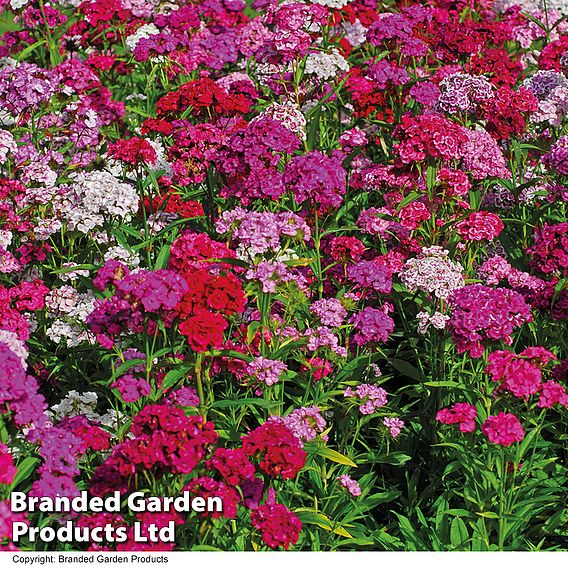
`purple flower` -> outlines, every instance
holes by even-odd
[[[286,166],[284,177],[287,186],[300,204],[307,200],[312,200],[316,203],[328,207],[340,207],[346,190],[346,172],[337,158],[330,158],[318,151],[314,150],[303,156],[295,156]]]
[[[373,342],[386,342],[390,334],[394,329],[394,320],[382,310],[369,307],[365,307],[362,311],[356,314],[349,320],[354,326],[357,331],[354,337],[355,343],[361,346]]]
[[[351,495],[356,496],[360,496],[362,492],[361,488],[358,482],[350,477],[349,475],[345,474],[338,477],[338,479],[342,487],[345,487]]]
[[[371,261],[360,261],[358,264],[349,266],[348,271],[348,275],[349,279],[355,282],[360,286],[364,288],[372,289],[379,293],[386,294],[390,293],[392,288],[392,278],[389,270],[384,266]]]

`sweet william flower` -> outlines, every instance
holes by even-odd
[[[507,447],[523,439],[525,433],[520,422],[516,416],[510,413],[501,412],[497,415],[488,417],[481,427],[482,432],[486,435],[490,442],[499,445]]]
[[[251,512],[251,523],[256,529],[260,530],[264,541],[271,548],[275,549],[282,546],[286,550],[292,545],[297,543],[302,529],[302,524],[296,515],[287,509],[284,505],[267,503],[260,506]]]
[[[361,495],[362,491],[360,486],[358,482],[350,477],[349,475],[345,474],[339,476],[338,479],[342,487],[346,488],[349,493],[353,496],[357,497]]]
[[[17,472],[17,469],[14,464],[13,459],[7,448],[4,444],[0,444],[0,484],[11,484]]]
[[[458,424],[460,431],[464,433],[474,431],[476,427],[477,410],[474,406],[468,403],[458,402],[451,407],[441,409],[436,416],[436,420],[444,424]]]

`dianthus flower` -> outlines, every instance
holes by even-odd
[[[539,278],[514,268],[511,264],[502,257],[498,255],[494,255],[485,261],[479,269],[479,273],[487,285],[497,285],[505,279],[511,287],[520,291],[528,290],[532,292],[539,293],[543,291],[546,285],[544,281]]]
[[[151,391],[151,386],[144,378],[138,377],[138,378],[131,374],[126,374],[118,378],[114,383],[113,382],[110,386],[117,389],[125,402],[135,402],[141,398],[149,395]]]
[[[186,286],[180,286],[180,290],[184,292],[177,308],[182,318],[200,309],[206,309],[225,315],[230,315],[243,312],[245,305],[245,298],[241,282],[237,276],[231,272],[217,274],[201,269],[186,275]]]
[[[110,446],[110,433],[102,429],[99,425],[88,419],[83,416],[74,416],[66,418],[59,423],[58,427],[63,428],[71,432],[75,437],[79,439],[82,443],[78,449],[79,455],[89,450],[100,451],[108,450]]]
[[[344,397],[349,398],[355,398],[361,413],[365,415],[373,414],[377,409],[387,405],[387,392],[381,387],[369,384],[359,384],[354,391],[351,387],[347,387],[344,391]]]
[[[302,371],[312,374],[312,378],[316,382],[328,376],[333,372],[333,368],[330,362],[319,357],[310,357],[306,362],[306,364],[302,365]]]
[[[357,481],[353,479],[347,474],[344,474],[340,476],[339,475],[338,479],[342,487],[346,488],[351,495],[356,497],[361,495],[362,493],[361,487]]]
[[[357,332],[353,338],[355,343],[361,346],[373,342],[386,342],[390,334],[394,329],[394,320],[383,310],[374,308],[367,306],[360,312],[351,317],[349,321],[354,327]]]
[[[173,404],[185,407],[197,407],[200,403],[200,399],[195,388],[191,386],[185,386],[181,387],[174,391],[172,391],[168,394],[167,401]]]
[[[543,383],[539,397],[538,404],[538,408],[552,408],[554,405],[559,404],[563,406],[568,406],[568,394],[564,386],[554,381],[548,381]]]
[[[383,425],[387,427],[391,436],[395,439],[400,434],[404,425],[404,421],[396,417],[385,417],[383,420]]]
[[[532,113],[530,117],[531,122],[542,123],[547,123],[552,126],[560,126],[561,122],[568,112],[568,80],[562,73],[552,70],[539,70],[535,74],[528,78],[523,82],[523,86],[532,92],[538,100],[538,110]]]
[[[502,288],[493,289],[479,284],[471,284],[458,289],[453,292],[451,298],[453,309],[450,319],[449,324],[453,339],[456,344],[459,354],[469,350],[471,357],[480,357],[484,350],[482,342],[502,340],[507,344],[512,344],[511,335],[515,328],[523,324],[532,321],[532,315],[529,307],[522,296],[514,291]]]
[[[354,237],[348,237],[344,236],[342,237],[337,237],[332,240],[330,244],[330,255],[333,260],[345,264],[350,261],[356,262],[360,260],[365,251],[365,245],[358,239]]]
[[[214,160],[216,167],[223,175],[227,185],[221,192],[222,197],[234,196],[240,198],[242,203],[246,205],[253,199],[258,198],[279,199],[285,192],[284,176],[276,167],[280,159],[280,153],[291,154],[300,147],[301,142],[297,135],[285,127],[282,123],[267,116],[249,123],[245,128],[234,129],[227,142],[220,147]],[[325,181],[332,181],[326,173]]]
[[[295,409],[288,415],[281,419],[284,423],[300,441],[302,448],[305,442],[310,441],[316,438],[318,434],[322,434],[326,427],[327,423],[321,414],[320,409],[315,405],[310,407],[303,407]],[[327,435],[322,435],[322,440],[327,441]]]
[[[137,166],[141,164],[152,165],[156,163],[157,159],[157,155],[155,149],[146,139],[135,137],[125,140],[119,140],[115,143],[110,145],[108,151],[109,156],[117,160],[133,166]]]
[[[489,133],[497,139],[507,139],[514,135],[518,135],[525,131],[528,114],[538,109],[538,101],[531,91],[523,87],[517,91],[512,90],[509,86],[503,85],[497,89],[493,98],[486,101],[484,105],[484,117],[487,121],[486,128]]]
[[[157,475],[167,472],[179,474],[189,474],[205,458],[210,446],[219,439],[212,422],[205,421],[201,416],[186,416],[181,408],[169,405],[148,405],[133,418],[131,431],[134,436],[115,446],[111,454],[104,463],[98,467],[91,482],[91,492],[95,495],[103,495],[114,490],[127,491],[134,476],[144,470],[151,470]]]
[[[0,342],[0,367],[3,371],[0,375],[0,408],[4,408],[7,403],[14,414],[14,422],[21,427],[33,423],[39,433],[46,422],[44,412],[47,407],[44,397],[38,392],[39,386],[36,379],[26,374],[18,355],[12,351],[7,344]]]
[[[246,365],[245,374],[256,384],[263,384],[267,386],[271,386],[276,383],[277,383],[281,374],[287,370],[286,364],[277,360],[273,360],[262,357],[258,357]]]
[[[54,205],[55,209],[67,223],[68,228],[87,234],[97,228],[102,228],[108,219],[113,218],[128,221],[138,211],[139,199],[135,186],[121,182],[110,173],[98,171],[81,172],[73,176],[73,183],[66,191],[56,198]]]
[[[542,372],[540,367],[544,365],[549,361],[557,358],[547,350],[539,347],[540,352],[535,351],[538,348],[528,348],[517,355],[508,351],[499,350],[495,351],[488,356],[488,363],[486,370],[491,376],[492,380],[499,383],[501,389],[505,389],[520,398],[526,398],[538,392],[542,386]]]
[[[323,347],[327,347],[332,351],[341,357],[346,357],[347,355],[346,348],[340,345],[338,337],[331,328],[324,326],[320,326],[314,329],[309,328],[304,332],[303,336],[309,340],[306,346],[306,350],[310,352],[314,352]]]
[[[221,347],[224,341],[223,334],[224,330],[228,327],[228,324],[221,314],[210,312],[209,310],[198,308],[181,322],[179,326],[180,333],[185,336],[191,349],[198,352],[206,351],[209,349],[217,349]]]
[[[409,76],[404,67],[399,67],[396,63],[388,61],[387,59],[382,59],[377,62],[369,65],[367,76],[373,80],[379,89],[384,90],[389,85],[398,86],[406,84],[409,80]]]
[[[335,327],[340,327],[343,323],[348,312],[337,298],[330,298],[328,299],[323,299],[314,301],[310,307],[310,311],[318,316],[324,326]]]
[[[216,229],[221,234],[230,234],[232,239],[238,244],[237,254],[239,258],[246,260],[253,259],[257,255],[280,251],[283,247],[282,241],[286,242],[291,238],[299,240],[308,241],[311,235],[310,228],[302,218],[290,212],[273,213],[268,211],[258,212],[237,207],[233,210],[223,212],[216,222]]]
[[[188,485],[185,486],[183,490],[188,491],[194,495],[202,497],[206,499],[212,497],[220,497],[223,505],[222,511],[204,512],[200,515],[203,517],[220,518],[222,516],[229,519],[235,518],[237,514],[237,506],[240,501],[240,497],[236,490],[222,482],[217,481],[210,477],[203,476],[191,480]]]
[[[401,123],[395,130],[394,136],[401,140],[395,147],[395,152],[401,162],[406,164],[414,162],[421,162],[427,158],[435,158],[449,161],[461,157],[463,144],[467,141],[465,130],[460,126],[450,121],[442,115],[436,114],[426,114],[414,117],[404,116]]]
[[[192,279],[193,272],[197,269],[217,270],[221,267],[227,269],[231,268],[230,264],[221,262],[222,259],[230,259],[235,258],[235,253],[228,248],[227,244],[213,240],[207,234],[186,231],[171,244],[170,251],[170,255],[168,267],[188,276],[188,280]],[[216,259],[218,262],[211,262]]]
[[[340,71],[349,72],[349,65],[346,59],[341,55],[337,49],[334,48],[328,53],[321,51],[314,51],[309,54],[305,62],[305,73],[314,75],[321,80],[328,81],[336,77]]]
[[[0,484],[11,484],[17,472],[17,468],[15,466],[13,462],[12,455],[8,451],[8,447],[0,443]]]
[[[138,332],[143,328],[144,322],[149,314],[159,314],[167,327],[175,316],[174,310],[182,298],[188,287],[185,280],[177,273],[169,270],[161,269],[155,271],[141,270],[135,273],[129,273],[120,280],[116,279],[117,271],[115,264],[113,269],[98,280],[101,286],[107,284],[110,278],[114,278],[116,289],[114,294],[111,298],[96,301],[94,310],[86,317],[86,322],[101,344],[106,347],[112,347],[114,337],[126,329]],[[122,276],[122,270],[118,270]]]
[[[356,224],[360,227],[362,232],[374,235],[379,235],[384,239],[391,238],[397,229],[401,226],[399,223],[388,218],[393,214],[388,208],[376,208],[372,207],[365,210],[362,210]],[[406,221],[410,221],[410,209],[403,213]],[[414,221],[418,220],[415,217]]]
[[[340,207],[346,190],[346,173],[338,159],[328,157],[316,150],[305,155],[293,157],[286,167],[284,177],[286,183],[296,200],[300,204],[307,200],[312,200],[316,203],[325,207]]]
[[[8,154],[15,154],[17,150],[17,145],[15,140],[12,134],[6,130],[0,129],[0,165],[4,164],[7,160]]]
[[[266,503],[251,512],[251,523],[256,529],[260,530],[264,541],[269,547],[275,549],[281,546],[287,550],[289,546],[297,543],[302,528],[302,524],[296,515],[289,511],[284,505]]]
[[[249,460],[245,452],[242,448],[231,449],[223,448],[217,448],[213,457],[207,463],[208,468],[217,470],[221,475],[226,483],[230,486],[238,485],[243,481],[253,478],[255,473],[255,467]]]
[[[56,92],[59,85],[56,79],[39,66],[21,61],[16,66],[4,65],[0,71],[0,100],[4,109],[13,116],[16,117],[25,111],[38,108],[43,103],[47,103]]]
[[[348,277],[360,287],[373,290],[382,294],[390,294],[392,287],[392,279],[390,271],[384,266],[371,261],[359,261],[357,264],[348,266]]]
[[[398,274],[402,282],[412,293],[419,290],[434,294],[438,298],[446,300],[454,290],[464,285],[463,268],[460,263],[450,260],[448,251],[438,246],[424,247],[419,255],[406,261],[403,270]]]
[[[180,114],[190,106],[194,116],[204,115],[209,116],[213,114],[218,115],[236,115],[248,112],[251,104],[243,94],[229,94],[211,79],[206,77],[185,83],[176,90],[168,93],[157,101],[157,117],[164,117],[175,116]]]
[[[459,428],[461,432],[470,432],[474,431],[476,426],[475,419],[477,416],[477,410],[472,404],[459,402],[450,407],[441,409],[436,416],[436,420],[446,425],[453,424],[459,424]]]
[[[259,119],[266,116],[278,121],[289,130],[295,133],[300,139],[305,140],[306,136],[305,130],[306,128],[306,119],[299,108],[293,102],[286,102],[282,104],[275,102],[273,102],[259,114]]]
[[[445,329],[450,317],[438,311],[437,311],[430,315],[427,311],[422,311],[417,314],[416,318],[418,321],[418,333],[422,334],[426,334],[430,326],[434,327],[436,329],[440,330]]]
[[[423,222],[429,220],[431,217],[431,213],[426,204],[420,201],[414,201],[404,206],[398,211],[397,216],[399,219],[402,226],[411,231],[418,228]]]
[[[260,263],[247,271],[244,277],[248,280],[256,280],[261,284],[263,293],[275,293],[278,285],[288,282],[295,282],[300,285],[305,285],[305,281],[283,262],[277,261],[261,261]]]
[[[242,447],[248,457],[259,460],[259,466],[262,471],[273,477],[281,475],[283,479],[293,479],[305,465],[306,453],[302,448],[299,440],[287,426],[283,424],[269,421],[253,430],[242,438]]]
[[[493,86],[484,76],[475,76],[465,73],[454,73],[444,78],[439,85],[441,91],[436,105],[443,111],[449,114],[464,113],[475,113],[479,105],[493,97]]]
[[[489,133],[482,129],[464,129],[467,139],[462,146],[463,168],[471,173],[474,179],[480,180],[490,177],[509,178],[510,174],[507,168],[506,161],[502,151]]]
[[[466,173],[459,170],[449,169],[451,168],[443,167],[437,171],[437,181],[441,188],[443,198],[462,197],[467,195],[471,187],[471,183]]]
[[[521,441],[524,437],[525,433],[517,417],[513,414],[502,412],[495,416],[489,416],[485,422],[481,426],[482,431],[487,437],[491,443],[501,445],[506,447],[511,445],[515,442]]]
[[[461,238],[467,241],[473,241],[492,240],[500,234],[504,227],[504,225],[498,215],[485,211],[472,212],[468,217],[457,224],[457,232]]]
[[[564,277],[568,277],[568,222],[551,225],[544,224],[544,226],[535,228],[535,244],[527,251],[531,259],[531,265],[541,272],[547,274],[556,273]]]

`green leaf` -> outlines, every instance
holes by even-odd
[[[487,518],[493,519],[497,519],[500,517],[496,513],[488,511],[484,512],[476,512],[476,514],[482,517]]]
[[[353,467],[357,467],[357,465],[350,459],[346,456],[338,452],[327,447],[316,444],[306,444],[304,448],[308,454],[313,455],[319,455],[339,464],[346,465]]]
[[[173,386],[174,386],[179,379],[190,371],[191,367],[187,365],[183,365],[175,369],[170,370],[165,376],[160,389],[160,393]]]
[[[411,378],[417,381],[421,381],[421,371],[406,361],[399,359],[394,358],[389,360],[389,363],[398,371],[403,375]]]
[[[277,402],[267,401],[262,399],[248,398],[242,398],[244,399],[228,400],[227,399],[223,400],[215,401],[209,408],[228,408],[246,406],[244,405],[258,406],[266,408],[270,408],[280,403]]]
[[[296,510],[295,513],[302,523],[316,525],[323,529],[347,538],[352,538],[351,534],[341,526],[334,526],[334,523],[324,514],[311,511],[301,511]]]
[[[32,457],[26,457],[21,463],[17,465],[17,472],[10,486],[11,490],[15,488],[20,482],[28,478],[32,472],[36,469],[39,459]]]
[[[27,57],[27,56],[38,48],[44,45],[46,45],[46,40],[42,39],[28,46],[21,51],[17,54],[18,61],[24,61]]]
[[[469,534],[467,528],[465,524],[461,518],[458,517],[452,520],[450,531],[450,541],[452,545],[456,548],[463,550],[469,540]]]

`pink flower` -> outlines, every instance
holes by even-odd
[[[493,381],[501,383],[500,388],[505,389],[520,398],[526,398],[531,395],[536,393],[540,390],[541,386],[542,373],[539,367],[533,364],[528,360],[523,358],[508,351],[499,350],[490,354],[488,358],[488,364],[486,368],[486,372],[490,373]]]
[[[457,402],[451,408],[444,408],[439,411],[436,416],[436,420],[446,425],[455,424],[459,424],[460,431],[464,433],[474,431],[476,426],[475,420],[477,413],[476,407],[468,403]]]
[[[550,408],[556,404],[559,404],[564,406],[568,406],[568,395],[564,386],[554,381],[547,381],[542,386],[542,387],[538,403],[538,407],[543,408]]]
[[[355,398],[358,403],[363,403],[359,405],[359,411],[363,414],[368,415],[374,413],[377,409],[387,405],[387,392],[382,388],[375,385],[365,384],[360,384],[354,390],[349,387],[346,388],[344,392],[344,397],[349,398]]]
[[[491,443],[501,445],[506,447],[511,445],[515,442],[521,441],[524,437],[525,433],[520,422],[515,415],[510,413],[501,412],[495,416],[489,416],[486,421],[482,424],[481,430],[487,437]]]
[[[11,484],[17,472],[17,468],[14,465],[12,457],[5,445],[0,444],[0,484]]]
[[[346,488],[350,494],[356,497],[361,495],[362,491],[360,486],[358,482],[350,477],[349,475],[345,474],[338,477],[339,483],[340,481],[341,486]]]
[[[492,240],[500,234],[504,227],[504,225],[498,215],[485,211],[472,212],[465,220],[457,224],[457,232],[465,241],[471,241]]]
[[[260,530],[264,541],[269,547],[274,549],[280,546],[287,550],[291,544],[295,544],[298,540],[303,525],[296,515],[287,509],[284,505],[266,503],[251,512],[251,523],[256,529]]]
[[[398,437],[404,426],[404,421],[396,417],[385,417],[383,420],[383,425],[389,429],[390,435],[394,438]]]

